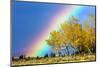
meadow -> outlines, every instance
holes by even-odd
[[[69,63],[78,62],[82,62],[95,61],[96,59],[95,55],[93,54],[91,55],[78,55],[74,56],[76,55],[71,56],[59,57],[47,57],[43,58],[45,57],[37,58],[32,58],[31,56],[31,58],[17,59],[13,60],[12,62],[12,66],[17,66],[30,65],[44,64],[51,64],[64,63]]]

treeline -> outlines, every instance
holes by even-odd
[[[36,57],[32,57],[28,56],[28,57],[24,55],[20,55],[19,57],[14,57],[13,55],[12,60],[12,61],[25,60],[31,60],[35,59],[33,60],[37,59],[41,59],[51,57],[55,57],[55,53],[50,52],[52,53],[49,55],[50,54],[46,54],[42,57],[38,56]]]

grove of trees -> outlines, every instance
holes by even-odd
[[[88,19],[82,22],[80,22],[80,20],[73,16],[71,17],[70,21],[66,21],[60,25],[60,26],[59,30],[55,30],[51,32],[48,40],[46,40],[48,44],[52,46],[54,50],[55,48],[56,52],[56,56],[58,56],[59,50],[62,46],[66,46],[65,47],[69,45],[69,44],[73,47],[78,50],[78,54],[87,54],[85,53],[90,54],[94,54],[96,51],[95,46],[96,48],[96,39],[95,24],[95,16],[92,14],[91,13],[88,17]]]

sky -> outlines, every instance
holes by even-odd
[[[86,20],[87,18],[89,13],[91,13],[95,15],[95,7],[93,6],[88,6],[76,5],[60,4],[40,3],[42,2],[20,2],[16,1],[18,2],[12,2],[12,24],[11,22],[12,26],[12,35],[11,33],[12,37],[12,56],[21,56],[19,55],[24,54],[28,56],[44,56],[45,54],[50,52],[51,50],[51,46],[48,44],[47,44],[45,40],[47,40],[49,36],[51,31],[59,29],[59,25],[64,22],[64,21],[69,20],[70,17],[73,16],[77,17],[80,21],[81,24],[83,24],[83,20]]]

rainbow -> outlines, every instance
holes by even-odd
[[[51,48],[51,46],[47,44],[45,40],[47,40],[49,36],[51,31],[56,30],[60,29],[59,28],[59,25],[64,22],[64,21],[69,20],[70,16],[74,16],[79,15],[82,10],[82,8],[85,8],[83,6],[79,6],[71,5],[66,7],[65,5],[64,8],[62,10],[58,11],[56,15],[54,16],[50,22],[49,26],[47,26],[47,27],[43,32],[41,35],[39,35],[34,44],[33,42],[29,43],[30,44],[32,45],[28,47],[28,50],[26,55],[29,56],[35,56],[33,57],[39,56],[43,56],[44,54],[49,52]]]

